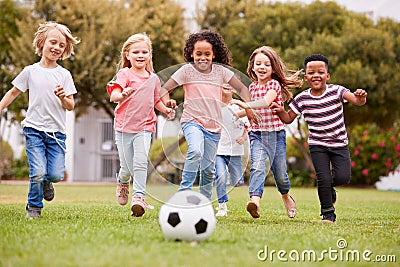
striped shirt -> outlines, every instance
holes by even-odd
[[[284,130],[284,125],[276,113],[269,108],[254,108],[254,110],[261,118],[259,125],[251,125],[249,130],[254,131],[266,131],[270,132]],[[258,100],[264,98],[269,90],[276,90],[277,96],[273,101],[277,103],[283,107],[283,103],[280,83],[276,80],[272,79],[265,84],[258,84],[258,82],[254,82],[250,84],[249,89],[251,100],[252,101]]]
[[[327,84],[325,92],[320,96],[314,96],[310,94],[311,89],[310,88],[297,95],[289,105],[289,106],[297,115],[302,114],[308,125],[309,132],[308,143],[310,145],[320,145],[332,148],[343,147],[348,144],[348,139],[344,121],[343,104],[345,101],[343,98],[344,94],[350,90],[340,85]]]

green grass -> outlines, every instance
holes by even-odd
[[[294,188],[290,191],[297,201],[298,213],[297,218],[289,219],[285,214],[283,204],[275,187],[266,187],[262,202],[260,219],[252,219],[244,209],[248,199],[246,187],[240,187],[230,192],[229,211],[228,217],[219,218],[215,230],[208,240],[200,243],[178,242],[165,241],[158,223],[158,213],[163,201],[177,191],[174,186],[149,185],[148,201],[155,206],[155,210],[147,211],[142,218],[130,218],[130,206],[118,206],[115,200],[115,185],[73,185],[64,183],[55,185],[56,197],[52,202],[46,202],[40,220],[25,220],[25,206],[28,184],[0,184],[0,266],[90,266],[155,266],[242,266],[400,266],[400,192],[385,192],[367,189],[338,188],[338,201],[336,205],[337,223],[329,225],[320,223],[319,204],[315,188]],[[346,260],[331,260],[328,254],[321,262],[307,261],[294,261],[289,258],[289,253],[301,252],[313,250],[319,255],[324,250],[332,249],[343,252],[356,250],[361,253],[368,249],[372,252],[371,259],[378,255],[394,255],[397,261],[389,263]],[[273,254],[273,260],[269,257],[264,261],[260,261],[257,257],[258,252],[267,246],[269,252],[282,250],[288,252],[284,256],[289,262],[283,262],[278,259],[277,252]],[[338,239],[345,239],[348,247],[340,251],[337,246]]]

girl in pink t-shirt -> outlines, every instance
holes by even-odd
[[[154,209],[144,201],[146,186],[148,158],[152,132],[155,132],[156,115],[153,107],[173,118],[174,110],[165,106],[160,99],[160,81],[157,75],[153,73],[152,58],[152,49],[151,42],[148,36],[143,33],[131,35],[124,44],[121,51],[121,58],[115,82],[107,85],[107,90],[110,96],[110,101],[117,102],[118,104],[115,110],[114,126],[116,138],[116,143],[119,155],[120,165],[120,170],[117,176],[117,187],[116,194],[117,200],[120,205],[126,205],[129,197],[129,185],[131,177],[134,177],[132,198],[131,215],[137,217],[142,216],[145,212],[145,208]]]
[[[197,176],[198,169],[200,171],[200,177],[199,184],[201,193],[210,199],[212,194],[212,184],[215,171],[215,161],[218,144],[220,136],[222,119],[221,110],[221,89],[223,84],[229,84],[235,89],[242,94],[242,98],[246,101],[250,100],[249,92],[246,86],[241,83],[239,79],[235,77],[233,72],[223,65],[230,65],[231,60],[229,51],[225,44],[221,35],[213,31],[205,30],[190,35],[186,42],[184,50],[184,58],[187,63],[178,69],[164,85],[161,90],[161,95],[164,102],[174,107],[176,104],[174,100],[170,100],[169,95],[177,86],[182,85],[184,90],[185,95],[183,107],[184,108],[181,120],[182,127],[185,138],[188,145],[188,150],[182,175],[182,179],[179,190],[190,190]],[[249,119],[254,121],[255,117],[252,111],[248,110]]]

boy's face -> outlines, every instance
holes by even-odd
[[[52,61],[56,61],[61,58],[65,50],[67,44],[65,36],[57,29],[50,29],[47,34],[42,50],[42,56],[46,58],[47,60]]]
[[[304,78],[313,90],[324,90],[326,87],[326,83],[330,78],[325,62],[321,61],[312,61],[307,63]]]

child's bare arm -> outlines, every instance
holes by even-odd
[[[170,99],[169,93],[173,91],[175,88],[179,86],[179,84],[174,80],[170,78],[161,88],[160,91],[160,97],[162,101],[166,106],[174,109],[175,107],[176,109],[176,102],[174,99]]]
[[[14,87],[8,91],[4,96],[0,102],[0,112],[7,107],[13,102],[16,97],[22,93],[22,91],[21,91],[15,87]]]
[[[353,93],[349,91],[348,91],[344,94],[343,98],[351,103],[355,105],[360,106],[364,105],[366,103],[367,93],[365,90],[361,89],[358,89]]]
[[[75,104],[73,96],[74,95],[70,95],[66,96],[66,94],[65,90],[61,85],[57,85],[55,89],[54,90],[55,95],[60,99],[61,103],[63,108],[70,111],[74,109]]]
[[[166,115],[168,120],[173,120],[175,117],[175,110],[172,108],[168,107],[160,100],[155,104],[155,108]]]
[[[275,102],[273,102],[270,107],[279,117],[283,123],[288,124],[292,123],[297,116],[292,110],[286,111],[285,110],[283,106],[281,106]]]

